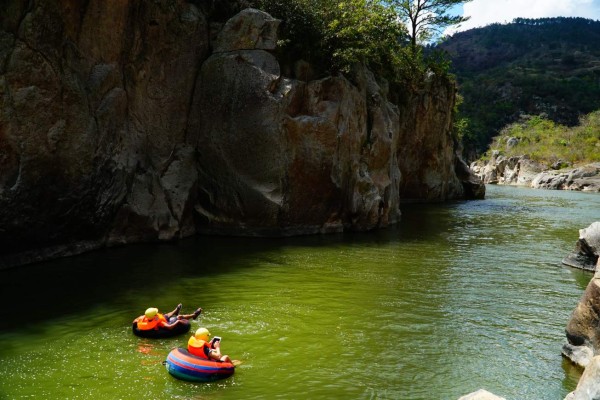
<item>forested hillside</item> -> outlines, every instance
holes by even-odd
[[[580,117],[600,108],[600,22],[581,18],[547,18],[543,19],[517,19],[509,24],[497,24],[458,33],[442,42],[439,46],[449,53],[459,86],[459,92],[465,98],[459,112],[468,122],[463,131],[465,148],[469,159],[482,153],[501,128],[520,119],[524,115],[541,115],[563,125],[572,126],[578,124]]]

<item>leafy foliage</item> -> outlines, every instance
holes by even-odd
[[[388,3],[396,9],[401,18],[407,21],[409,25],[409,32],[412,48],[416,48],[417,43],[423,43],[429,41],[437,34],[441,33],[446,27],[459,24],[469,19],[469,17],[450,15],[448,12],[452,6],[468,2],[473,0],[389,0]]]
[[[448,58],[438,51],[424,52],[421,47],[409,48],[410,37],[397,8],[390,6],[389,0],[255,0],[255,6],[283,21],[280,32],[280,49],[283,59],[287,58],[290,65],[301,59],[307,61],[323,73],[350,72],[355,64],[362,63],[382,77],[393,83],[408,83],[412,85],[422,83],[427,73],[431,72],[447,78],[449,65]]]
[[[492,151],[497,151],[509,157],[527,154],[533,159],[551,164],[561,160],[576,164],[600,161],[600,110],[591,113],[581,118],[579,125],[572,127],[567,127],[540,116],[527,117],[518,122],[510,124],[502,130],[500,135],[494,138],[486,156],[489,157]],[[510,140],[514,145],[508,145]]]
[[[376,69],[386,69],[393,70],[393,66],[398,62],[396,54],[400,51],[401,44],[398,39],[406,34],[406,29],[397,21],[397,16],[393,10],[384,6],[379,0],[348,0],[344,1],[326,0],[257,0],[257,6],[283,21],[281,36],[282,51],[334,72],[339,71],[348,72],[355,63],[364,62]]]
[[[600,22],[579,18],[545,18],[541,19],[517,19],[511,24],[497,24],[458,33],[442,42],[439,47],[448,52],[452,61],[452,71],[456,74],[459,85],[459,91],[464,97],[464,102],[460,109],[460,117],[469,119],[469,129],[464,135],[465,149],[470,152],[466,157],[472,159],[484,151],[496,134],[506,125],[519,120],[521,115],[543,115],[558,124],[572,126],[577,124],[580,116],[600,108]]]

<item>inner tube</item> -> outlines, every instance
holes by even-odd
[[[165,365],[168,372],[177,379],[194,382],[210,382],[227,378],[234,374],[235,367],[232,363],[212,360],[207,360],[194,355],[190,353],[185,349],[181,348],[175,348],[168,354]]]
[[[158,329],[142,330],[138,329],[136,321],[132,325],[132,330],[135,335],[140,337],[149,338],[167,338],[183,334],[189,332],[191,325],[189,321],[190,320],[182,319],[182,323],[177,324],[173,329],[159,328]]]

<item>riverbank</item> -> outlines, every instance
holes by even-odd
[[[505,157],[495,150],[489,160],[479,160],[471,163],[470,167],[474,174],[487,184],[496,184],[529,187],[539,189],[567,190],[600,193],[600,162],[571,167],[563,168],[564,164],[560,162],[550,165],[534,161],[526,155],[515,157]]]

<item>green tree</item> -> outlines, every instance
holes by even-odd
[[[377,70],[381,70],[395,63],[395,58],[401,47],[399,38],[407,34],[404,26],[398,23],[397,15],[389,8],[383,5],[381,0],[346,0],[337,2],[329,10],[324,38],[329,48],[334,68],[344,72],[348,72],[353,63],[362,62]]]
[[[389,0],[389,4],[394,7],[397,13],[408,23],[410,39],[412,49],[416,49],[417,43],[428,41],[437,34],[441,34],[443,30],[447,27],[459,24],[468,20],[468,17],[450,15],[448,10],[452,7],[473,0]]]
[[[388,7],[384,0],[255,0],[257,7],[284,21],[280,33],[280,45],[287,53],[310,62],[319,64],[333,72],[348,72],[355,63],[364,63],[378,72],[392,75],[397,65],[397,54],[402,46],[398,38],[407,36],[407,31],[392,8]]]

